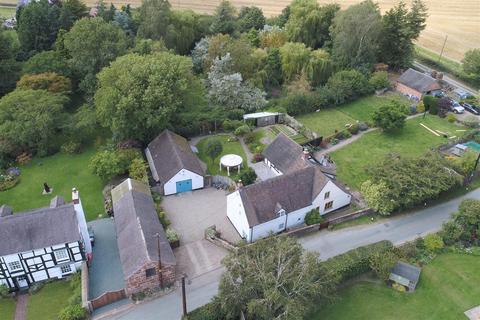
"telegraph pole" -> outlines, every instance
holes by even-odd
[[[186,297],[185,280],[185,275],[183,275],[181,280],[182,286],[182,300],[183,312],[183,316],[186,317],[187,315],[187,310]]]
[[[447,41],[448,35],[446,35],[445,38],[441,51],[438,61],[439,64],[441,59],[442,58],[445,46]]]
[[[475,172],[476,172],[478,165],[480,161],[480,153],[479,153],[475,163],[474,167],[470,176],[469,183],[473,178]]]
[[[160,239],[160,235],[158,232],[155,236],[157,239],[158,258],[158,268],[160,288],[163,289],[163,274],[162,270],[161,253]]]

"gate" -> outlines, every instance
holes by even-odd
[[[123,299],[126,298],[126,293],[124,289],[119,289],[121,290],[110,292],[106,292],[101,295],[98,297],[90,301],[93,310],[97,309],[104,306]]]

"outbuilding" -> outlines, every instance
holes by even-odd
[[[406,291],[414,291],[418,283],[421,271],[420,268],[404,262],[400,261],[396,263],[389,276],[389,280],[393,283],[396,283],[405,287]]]
[[[164,130],[161,134],[154,139],[148,146],[145,151],[146,156],[153,178],[163,191],[164,195],[168,195],[190,191],[203,188],[205,171],[202,167],[199,161],[188,142],[185,138],[168,130]]]
[[[402,74],[397,81],[396,86],[396,90],[403,94],[415,99],[420,100],[424,94],[431,94],[442,89],[437,80],[428,75],[410,68]]]
[[[246,114],[243,117],[244,121],[252,121],[254,126],[259,127],[265,126],[272,125],[283,122],[283,114],[275,112],[260,112],[256,113]]]

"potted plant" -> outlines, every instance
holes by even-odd
[[[178,233],[172,228],[171,229],[170,227],[166,229],[166,236],[172,249],[176,248],[180,246],[180,241]]]

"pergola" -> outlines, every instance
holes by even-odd
[[[222,166],[227,168],[227,173],[229,177],[230,175],[230,168],[238,167],[238,173],[240,173],[241,163],[242,165],[243,159],[238,155],[232,154],[228,154],[223,156],[222,156],[220,160],[220,170],[222,170]]]

